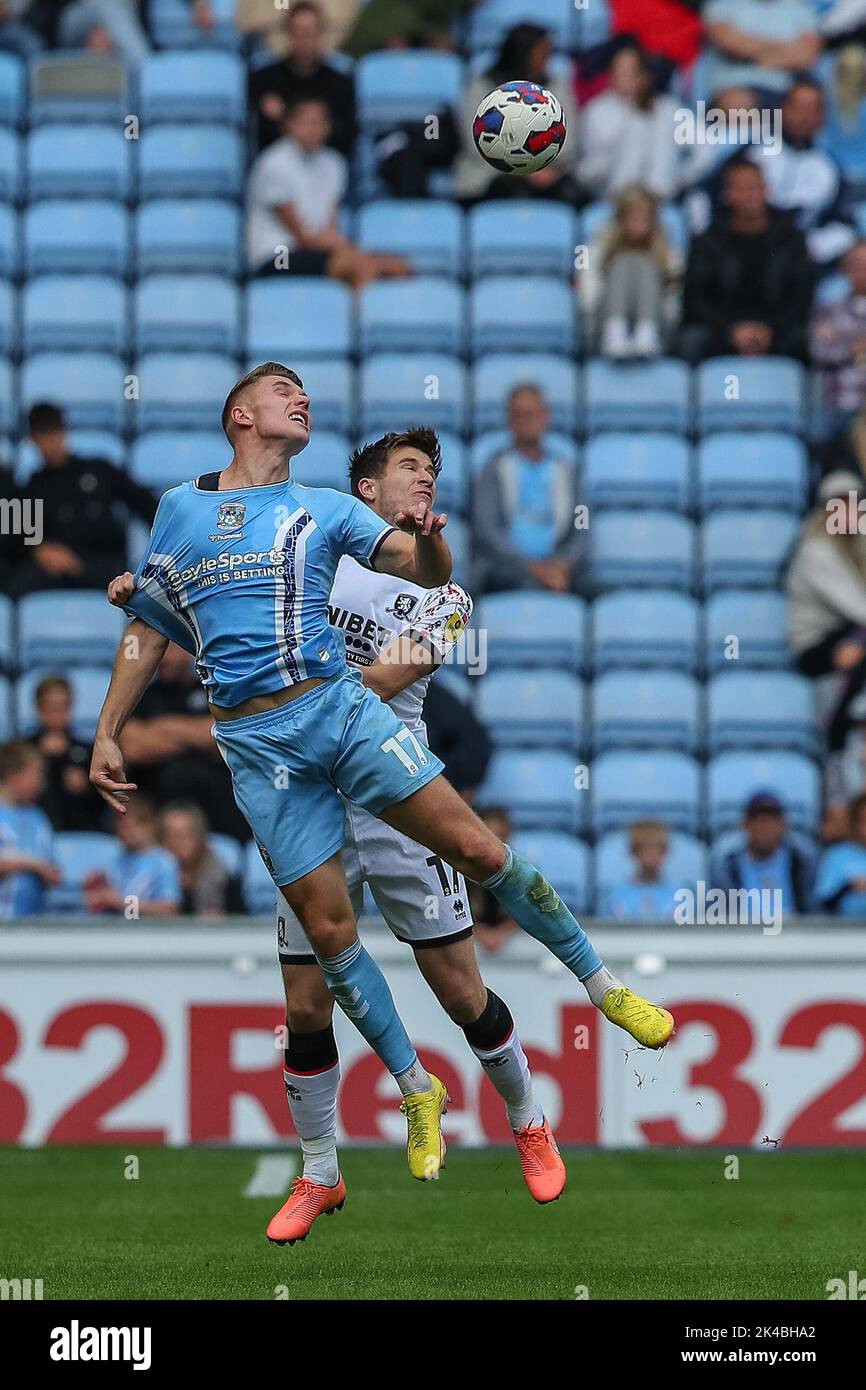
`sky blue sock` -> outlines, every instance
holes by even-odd
[[[358,939],[351,946],[333,958],[317,958],[329,988],[338,1004],[392,1074],[398,1075],[409,1069],[417,1059],[415,1050],[398,1014],[388,985],[380,969]]]
[[[497,898],[526,933],[542,943],[582,981],[600,969],[603,963],[583,930],[572,914],[540,872],[522,856],[506,846],[507,856],[503,867],[483,883]]]

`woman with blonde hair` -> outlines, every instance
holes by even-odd
[[[617,360],[658,356],[662,349],[666,326],[676,317],[676,285],[683,268],[682,259],[670,243],[659,218],[657,198],[640,184],[629,184],[617,194],[613,216],[589,248],[587,272],[578,271],[578,284],[585,314],[597,317],[597,336],[602,354]]]

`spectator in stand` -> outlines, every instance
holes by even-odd
[[[850,422],[866,397],[866,240],[855,242],[845,256],[843,265],[851,290],[846,298],[837,302],[817,305],[813,310],[810,332],[810,354],[812,363],[821,369],[821,404],[827,423],[839,425]],[[849,467],[849,460],[840,456],[838,449],[847,450],[847,438],[833,440],[834,466]]]
[[[751,143],[761,137],[761,117],[755,93],[747,88],[727,88],[711,98],[708,104],[701,138],[685,149],[679,172],[683,201],[692,235],[698,235],[706,231],[712,219],[723,188],[726,167],[735,155],[744,154]],[[725,118],[721,121],[718,112]]]
[[[850,701],[847,709],[848,729],[843,746],[837,751],[828,753],[824,763],[824,810],[821,827],[821,838],[825,844],[846,840],[848,836],[849,810],[852,799],[866,793],[866,691],[862,691]]]
[[[75,737],[72,728],[73,702],[71,685],[65,676],[49,674],[38,683],[35,694],[38,728],[28,741],[43,754],[45,766],[45,787],[40,803],[56,831],[88,831],[93,829],[101,820],[102,802],[89,780],[89,771],[92,749],[90,744]]]
[[[535,24],[526,23],[515,26],[506,35],[496,62],[488,72],[471,79],[467,85],[459,127],[463,148],[455,169],[455,195],[466,202],[485,198],[537,196],[575,202],[579,194],[574,174],[579,150],[578,115],[569,84],[551,78],[549,66],[553,51],[553,42],[549,31]],[[495,87],[505,82],[526,79],[547,87],[554,86],[562,105],[568,136],[560,154],[553,163],[541,171],[522,177],[497,174],[479,155],[472,136],[473,119],[480,101]]]
[[[192,657],[176,644],[170,643],[159,668],[123,732],[120,743],[131,781],[160,806],[177,800],[192,801],[207,809],[212,830],[246,841],[250,833],[232,797],[230,776],[211,734],[213,721],[208,709],[205,692],[195,674]]]
[[[507,914],[499,900],[483,885],[467,880],[470,910],[473,918],[475,940],[488,954],[500,950],[517,928],[517,924]],[[478,809],[479,818],[501,839],[507,843],[511,840],[513,830],[508,812],[502,807],[493,806]]]
[[[21,557],[24,547],[23,537],[14,533],[16,529],[13,525],[0,526],[0,592],[8,593],[11,577]],[[20,490],[15,480],[13,471],[4,460],[0,460],[0,501],[12,504],[19,500]],[[31,515],[31,524],[36,521],[35,515]]]
[[[612,198],[628,185],[639,183],[661,200],[671,199],[677,189],[677,166],[681,148],[674,140],[677,105],[671,97],[655,92],[652,62],[639,46],[628,40],[619,48],[610,65],[610,89],[589,101],[584,114],[581,145],[583,152],[577,168],[578,179],[587,197],[594,199]]]
[[[61,873],[53,861],[53,841],[51,825],[46,815],[37,805],[44,787],[44,760],[37,749],[25,742],[12,741],[0,746],[0,920],[14,920],[24,916],[37,915],[44,910],[45,889],[61,882]]]
[[[0,0],[0,52],[12,52],[25,59],[32,57],[44,47],[42,37],[29,21],[28,11],[32,9],[31,0]]]
[[[714,855],[710,868],[710,887],[727,892],[734,890],[781,890],[782,913],[805,913],[810,910],[814,872],[813,858],[804,845],[799,843],[791,836],[783,803],[773,791],[758,791],[751,796],[744,809],[742,840]]]
[[[367,53],[384,48],[449,48],[453,46],[451,32],[453,23],[469,11],[480,0],[366,0],[342,48],[355,59]]]
[[[477,563],[476,587],[479,592],[531,588],[563,593],[576,588],[585,532],[576,529],[577,475],[573,461],[557,453],[548,436],[550,416],[546,398],[541,388],[531,382],[514,387],[508,397],[508,421],[512,442],[496,452],[482,468],[473,487],[473,546]]]
[[[216,917],[243,912],[244,908],[239,879],[230,873],[208,843],[208,820],[201,808],[191,802],[175,802],[165,807],[161,819],[161,839],[163,845],[175,859],[179,871],[181,892],[180,914],[201,917]]]
[[[683,259],[669,242],[658,216],[658,204],[653,195],[640,185],[628,185],[618,193],[613,218],[600,231],[588,250],[587,267],[577,277],[585,322],[594,323],[601,354],[615,360],[655,357],[661,352],[667,329],[678,317],[677,283],[683,272]]]
[[[53,403],[34,404],[29,414],[29,434],[42,459],[42,466],[34,472],[21,491],[25,503],[41,508],[43,541],[37,546],[26,546],[10,582],[10,591],[17,596],[33,590],[62,587],[103,589],[112,577],[126,568],[126,522],[118,512],[119,507],[150,525],[156,512],[156,501],[151,493],[105,459],[80,457],[70,452],[63,411]]]
[[[847,917],[863,918],[866,914],[866,795],[860,795],[852,801],[849,810],[848,839],[827,848],[819,859],[814,892],[814,911]]]
[[[710,0],[702,12],[709,57],[709,86],[715,91],[727,86],[744,85],[757,89],[761,105],[768,105],[789,87],[793,76],[811,68],[821,54],[821,39],[817,30],[815,11],[807,0]]]
[[[152,48],[141,18],[142,6],[139,0],[36,0],[33,10],[34,16],[45,24],[53,46],[69,49],[84,48],[99,52],[116,52],[128,63],[137,64],[147,57]]]
[[[476,788],[482,781],[491,757],[491,743],[485,727],[476,717],[470,704],[456,697],[444,682],[433,680],[428,688],[424,703],[424,720],[427,731],[428,746],[445,763],[445,773],[464,800],[472,804]]]
[[[284,58],[289,51],[290,43],[285,21],[287,12],[272,0],[236,0],[235,23],[240,32],[260,41],[278,58]],[[322,48],[325,53],[341,49],[359,10],[360,0],[317,0],[323,23]]]
[[[608,0],[614,34],[632,36],[656,61],[660,59],[670,68],[690,69],[701,52],[701,21],[699,13],[704,0]]]
[[[251,103],[258,112],[258,143],[261,150],[285,134],[285,121],[289,108],[307,100],[324,103],[330,120],[324,141],[347,158],[351,157],[356,136],[356,109],[354,80],[352,75],[324,60],[324,18],[319,5],[310,0],[297,0],[284,16],[288,53],[282,61],[252,71],[250,81]]]
[[[682,353],[691,360],[732,353],[753,357],[774,354],[804,358],[806,353],[808,322],[813,290],[813,272],[802,233],[792,225],[786,215],[768,207],[761,170],[753,163],[744,160],[732,162],[725,171],[723,204],[706,233],[692,240],[687,263],[683,301]]]
[[[345,158],[335,150],[326,148],[329,121],[327,108],[322,101],[305,98],[289,109],[283,122],[284,136],[255,159],[248,184],[247,247],[250,270],[260,275],[288,272],[303,275],[323,275],[343,281],[356,290],[378,278],[411,275],[409,264],[401,257],[364,251],[349,240],[339,229],[338,216],[349,175]]]
[[[118,845],[107,870],[92,871],[83,882],[86,909],[93,913],[121,913],[129,919],[172,916],[178,913],[181,900],[180,879],[176,862],[172,855],[158,844],[159,821],[156,807],[146,798],[136,795],[128,804],[124,815],[117,817],[114,824]]]
[[[620,921],[661,922],[671,923],[674,919],[676,885],[664,876],[664,865],[669,853],[668,828],[661,822],[649,819],[633,823],[629,832],[629,851],[635,866],[631,880],[607,889],[602,896],[598,915]]]

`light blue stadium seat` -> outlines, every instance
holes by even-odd
[[[557,277],[529,275],[491,276],[476,283],[470,292],[471,344],[474,356],[499,351],[521,341],[531,350],[566,355],[574,354],[578,341],[577,300],[570,285]]]
[[[248,911],[257,915],[267,915],[270,919],[274,915],[277,897],[277,889],[262,859],[255,841],[250,840],[243,849],[242,892]]]
[[[463,272],[463,212],[454,204],[444,200],[412,200],[381,199],[370,202],[361,208],[358,215],[357,242],[368,250],[402,255],[409,261],[416,275],[459,277]]]
[[[686,518],[648,508],[640,512],[613,510],[602,512],[594,517],[589,531],[592,573],[595,582],[602,588],[628,587],[638,585],[654,585],[689,591],[695,586],[695,528]]]
[[[20,262],[20,243],[21,239],[20,220],[16,211],[11,207],[0,203],[0,278],[13,279],[17,276]]]
[[[83,458],[103,458],[121,468],[125,468],[127,451],[124,440],[115,433],[101,430],[73,429],[67,433],[71,452]],[[28,437],[21,437],[15,452],[15,479],[20,484],[25,483],[35,471],[43,467],[42,457],[35,445]]]
[[[95,871],[107,871],[111,866],[118,850],[118,841],[111,835],[99,832],[82,832],[66,831],[55,834],[53,856],[63,875],[63,883],[49,889],[46,898],[46,912],[50,914],[82,913],[86,911],[83,886],[85,879]]]
[[[710,835],[715,836],[740,826],[745,803],[758,791],[770,790],[775,793],[785,805],[792,827],[807,833],[814,833],[819,820],[821,808],[821,777],[818,764],[797,753],[774,751],[766,752],[750,751],[741,753],[732,752],[721,754],[711,760],[707,766],[708,826]]]
[[[430,277],[418,277],[405,280],[382,281],[369,285],[358,297],[359,319],[359,349],[361,353],[427,350],[462,355],[466,348],[466,293],[450,280]]]
[[[346,492],[349,490],[348,463],[352,448],[348,438],[336,432],[319,430],[317,426],[313,433],[312,440],[308,447],[292,461],[292,475],[297,482],[305,486],[332,488]]]
[[[26,68],[21,59],[12,53],[2,52],[0,56],[0,125],[18,127],[22,122],[26,113]]]
[[[650,363],[620,365],[596,358],[588,362],[585,373],[586,422],[589,433],[605,430],[636,429],[684,433],[689,429],[691,413],[690,378],[689,368],[682,362],[664,358]]]
[[[647,666],[696,672],[699,658],[699,626],[700,610],[694,599],[682,593],[646,588],[636,589],[620,589],[597,598],[592,608],[592,654],[597,674],[616,668]]]
[[[119,127],[100,124],[83,124],[66,128],[61,139],[56,128],[49,126],[32,130],[27,142],[27,193],[29,200],[74,198],[126,200],[130,196],[133,142],[125,139]]]
[[[128,296],[125,287],[117,280],[97,275],[45,275],[29,281],[23,290],[21,309],[22,329],[21,350],[26,354],[40,352],[85,350],[113,354],[119,357],[126,354],[129,320]]]
[[[475,280],[490,276],[510,275],[523,276],[530,270],[533,276],[556,276],[572,280],[575,268],[575,246],[579,240],[577,218],[572,209],[561,203],[529,199],[510,202],[498,200],[477,205],[469,212],[467,221],[470,276]]]
[[[467,515],[469,507],[469,491],[470,479],[468,450],[462,439],[451,431],[439,431],[442,462],[442,470],[437,480],[436,507],[440,510],[463,517]]]
[[[5,676],[0,676],[0,743],[6,742],[13,737],[14,731],[11,688],[9,679]]]
[[[562,752],[544,752],[540,750],[502,750],[495,752],[477,794],[477,804],[503,806],[509,813],[516,830],[535,829],[559,830],[579,835],[584,825],[587,792],[576,788],[575,756]]]
[[[428,115],[440,112],[447,107],[457,108],[462,100],[464,84],[464,64],[456,55],[440,51],[415,49],[370,52],[360,59],[355,69],[359,122],[368,131],[410,120],[424,120]]]
[[[0,594],[0,669],[7,670],[13,669],[17,666],[15,632],[14,627],[14,606],[11,600],[4,594]]]
[[[804,421],[805,373],[802,365],[787,358],[773,357],[750,359],[739,356],[714,357],[697,368],[698,427],[702,434],[715,430],[746,429],[773,430],[802,432]],[[732,395],[732,383],[736,386],[737,394]]]
[[[473,474],[480,472],[494,454],[513,448],[513,439],[508,429],[499,429],[486,432],[473,438],[471,449],[471,469]],[[580,451],[574,439],[564,434],[551,431],[544,436],[543,447],[547,455],[555,455],[573,464],[576,469],[579,465]]]
[[[861,195],[866,185],[866,103],[861,102],[859,111],[853,125],[841,116],[831,101],[829,105],[827,123],[819,133],[816,142],[819,146],[831,153],[841,166],[848,181]]]
[[[747,432],[727,431],[706,437],[699,442],[697,459],[698,507],[708,514],[719,508],[746,507],[768,507],[802,512],[806,506],[808,483],[808,461],[803,443],[793,435],[771,432]]]
[[[466,374],[462,362],[456,358],[434,353],[383,354],[372,356],[362,363],[360,374],[361,416],[361,432],[405,429],[415,423],[464,433],[466,420]]]
[[[489,354],[477,359],[472,370],[473,410],[473,427],[476,433],[501,429],[504,425],[507,397],[516,385],[531,384],[540,386],[546,394],[551,415],[551,429],[568,434],[573,433],[578,424],[578,372],[573,362],[552,354],[526,352]]]
[[[581,497],[591,508],[630,507],[652,507],[680,512],[689,511],[692,498],[691,459],[689,447],[683,439],[674,434],[610,432],[591,436],[585,450]]]
[[[799,529],[799,520],[786,511],[757,510],[720,510],[706,520],[702,529],[703,569],[703,586],[708,595],[719,588],[775,587],[780,581],[782,567]]]
[[[185,198],[198,196],[212,198],[240,198],[243,184],[244,152],[241,134],[228,126],[160,125],[144,131],[139,142],[139,196],[144,200],[152,198]]]
[[[596,679],[591,690],[593,754],[624,748],[666,748],[698,754],[700,741],[701,694],[699,683],[691,676],[681,672],[645,669],[611,671]]]
[[[30,58],[28,76],[29,96],[27,118],[31,127],[47,125],[67,126],[84,123],[108,123],[120,126],[132,108],[131,72],[118,55],[80,51],[61,50],[57,52],[39,53]]]
[[[555,888],[557,893],[575,915],[581,916],[590,909],[591,862],[587,845],[564,831],[524,829],[516,832],[510,842],[515,850],[536,867]]]
[[[158,494],[183,482],[227,467],[231,458],[231,449],[222,430],[210,429],[194,430],[156,430],[137,436],[132,446],[130,472],[135,479]]]
[[[745,748],[767,749],[778,748],[793,750],[810,756],[815,754],[818,734],[813,683],[804,676],[791,672],[752,672],[733,669],[713,676],[707,686],[707,733],[709,754]]]
[[[633,821],[649,817],[662,820],[671,827],[692,834],[699,830],[701,819],[701,775],[699,763],[684,754],[671,752],[608,752],[595,759],[591,767],[592,828],[595,835],[611,830],[627,828]]]
[[[682,209],[676,203],[668,202],[661,205],[659,209],[659,222],[671,246],[683,256],[687,254],[689,242],[689,231],[688,220]],[[613,204],[605,200],[600,200],[592,203],[583,209],[580,215],[581,219],[579,241],[589,246],[608,224],[612,221],[614,214]]]
[[[246,303],[247,322],[246,353],[261,360],[286,360],[297,354],[327,358],[350,355],[354,347],[353,302],[351,292],[343,285],[323,278],[287,276],[283,279],[253,281],[247,290]]]
[[[562,670],[538,668],[533,670],[503,669],[492,671],[476,683],[475,707],[477,716],[486,727],[495,746],[560,748],[577,753],[583,745],[585,733],[585,691],[580,681],[573,675]]]
[[[0,128],[0,202],[17,203],[21,196],[23,181],[23,153],[22,142],[15,131]]]
[[[469,528],[465,522],[456,516],[451,516],[448,522],[448,536],[453,562],[453,581],[471,593],[471,540]]]
[[[234,355],[240,351],[241,319],[241,301],[237,286],[228,279],[207,275],[161,275],[148,277],[139,281],[134,294],[135,322],[135,352],[139,355],[150,352],[176,352],[180,351],[215,352]]]
[[[444,664],[440,666],[436,674],[437,684],[441,684],[451,694],[464,705],[470,706],[473,698],[477,680],[453,664],[455,655],[462,649],[462,641],[453,651]]]
[[[154,353],[142,357],[134,366],[139,379],[140,396],[136,404],[138,429],[212,429],[220,417],[226,396],[239,375],[235,360],[223,355],[204,353]]]
[[[171,273],[218,274],[236,277],[241,268],[243,243],[240,208],[234,203],[212,199],[169,199],[157,198],[140,208],[137,217],[137,242],[136,255],[138,274]]]
[[[22,365],[20,387],[22,409],[26,411],[34,403],[45,399],[46,383],[50,382],[52,399],[62,405],[68,424],[73,428],[108,430],[115,433],[122,432],[126,421],[127,403],[124,397],[124,366],[119,358],[105,354],[78,351],[65,353],[45,352],[29,356]]]
[[[140,116],[143,124],[151,126],[159,122],[209,122],[214,124],[241,125],[246,121],[246,70],[241,58],[236,54],[204,50],[197,52],[170,52],[152,53],[141,64],[138,71]]]
[[[6,282],[0,281],[0,354],[7,356],[18,350],[20,345],[18,330],[18,309],[17,296],[12,286]]]
[[[594,875],[597,901],[611,889],[631,881],[634,875],[635,865],[629,851],[629,834],[626,829],[605,833],[597,842],[594,853]],[[693,835],[678,831],[668,830],[669,853],[661,870],[662,880],[678,887],[694,888],[699,880],[707,881],[707,850],[703,842]]]
[[[550,32],[556,46],[566,49],[573,48],[577,34],[576,10],[572,0],[545,0],[544,7],[534,6],[527,0],[484,0],[472,9],[468,22],[468,42],[470,48],[497,47],[511,28],[520,23],[534,22]]]
[[[294,366],[311,397],[316,430],[332,430],[353,438],[356,432],[356,396],[357,386],[355,370],[346,359],[335,358],[331,360],[317,359],[299,354]],[[389,426],[386,422],[385,428],[394,428],[393,420]],[[256,365],[251,360],[249,366]]]
[[[162,48],[200,48],[204,46],[213,46],[233,50],[240,46],[242,38],[235,21],[236,0],[209,0],[209,6],[214,18],[213,27],[204,29],[193,21],[191,6],[184,0],[151,0],[149,12],[149,24],[155,42]]]
[[[109,605],[101,592],[92,590],[38,591],[27,595],[18,602],[19,663],[22,670],[38,666],[60,670],[68,666],[112,665],[125,621],[122,611]]]
[[[818,282],[815,291],[814,302],[821,305],[838,304],[847,299],[851,292],[851,284],[847,276],[843,272],[827,275]]]
[[[487,661],[491,669],[512,666],[556,666],[575,672],[584,669],[588,653],[585,603],[576,596],[532,591],[485,595],[477,604],[473,624],[487,634]]]
[[[8,434],[17,429],[18,425],[17,413],[14,405],[13,385],[15,378],[11,367],[7,360],[0,359],[0,434]]]
[[[230,875],[240,878],[243,874],[244,864],[244,846],[232,836],[211,831],[208,835],[208,844]]]
[[[69,274],[92,273],[97,267],[101,274],[125,278],[129,265],[131,242],[129,212],[119,202],[53,199],[32,204],[24,215],[24,262],[27,275],[31,277],[49,274]]]
[[[90,743],[94,736],[100,712],[111,676],[110,665],[98,667],[74,666],[59,670],[56,665],[29,670],[17,680],[15,695],[17,728],[19,737],[28,737],[37,731],[38,725],[35,697],[37,685],[45,676],[63,674],[72,686],[72,727],[74,736]]]
[[[713,595],[707,602],[704,633],[704,663],[707,671],[712,672],[741,668],[779,668],[790,664],[791,652],[788,630],[788,604],[786,596],[778,592],[736,589],[732,588]]]

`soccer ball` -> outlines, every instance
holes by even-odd
[[[555,95],[537,84],[526,81],[513,81],[502,85],[487,95],[479,105],[473,123],[473,138],[479,153],[492,167],[502,173],[526,175],[543,169],[556,158],[565,141],[566,127],[561,104]]]

